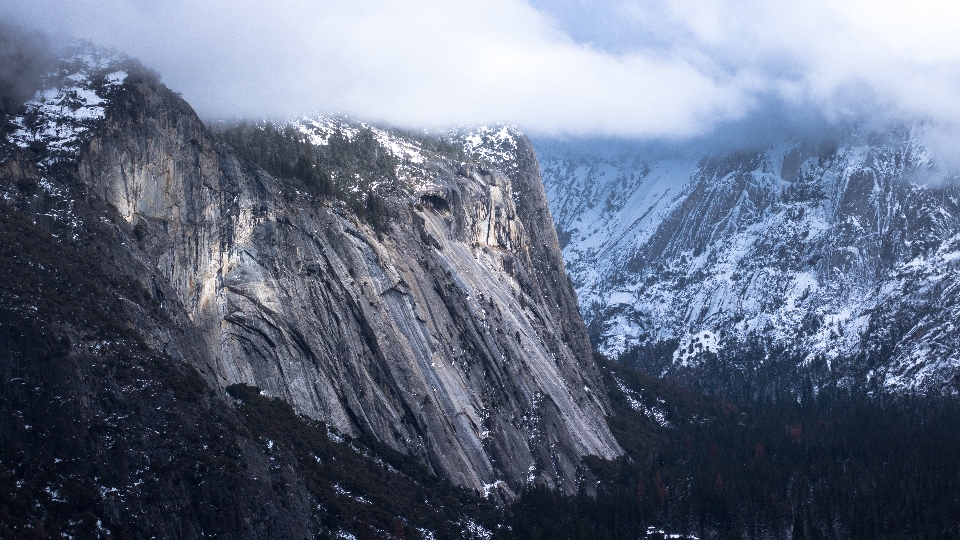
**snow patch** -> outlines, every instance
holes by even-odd
[[[467,155],[479,161],[488,163],[504,170],[509,170],[515,167],[517,156],[519,131],[513,126],[502,125],[493,127],[483,126],[470,130],[457,129],[453,132],[452,137],[461,143]]]
[[[469,518],[463,525],[466,532],[470,535],[471,538],[481,540],[491,540],[493,537],[493,532],[487,529],[473,520]]]
[[[76,45],[79,51],[61,62],[57,70],[45,77],[44,87],[26,104],[26,112],[12,119],[15,129],[9,136],[10,141],[22,148],[32,148],[42,153],[41,167],[48,167],[57,162],[77,159],[83,144],[89,138],[91,130],[104,118],[110,95],[126,81],[128,74],[121,66],[129,62],[126,57],[106,50],[87,45]]]
[[[614,380],[618,388],[623,395],[630,406],[633,410],[645,416],[659,425],[666,428],[672,427],[669,421],[667,420],[665,411],[657,407],[648,407],[641,402],[640,394],[626,386],[624,382],[615,375],[613,375]]]
[[[716,335],[707,329],[695,335],[689,336],[682,340],[678,348],[673,354],[673,362],[684,367],[688,367],[695,364],[698,357],[705,353],[710,353],[715,354],[719,352],[719,348]]]
[[[484,484],[481,486],[482,496],[487,499],[493,491],[502,487],[505,488],[506,484],[503,480],[498,480],[494,482],[488,484]]]

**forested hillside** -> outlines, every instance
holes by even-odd
[[[960,404],[951,397],[868,395],[862,392],[828,392],[798,400],[789,392],[751,401],[710,399],[689,390],[612,362],[600,360],[613,406],[610,427],[628,455],[615,462],[587,459],[582,473],[584,490],[578,497],[561,497],[547,490],[533,489],[509,509],[509,520],[514,532],[525,538],[636,539],[650,524],[674,533],[695,534],[701,538],[798,539],[945,539],[960,536]]]

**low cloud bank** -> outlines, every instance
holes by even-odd
[[[146,2],[142,0],[0,0],[0,17],[57,37],[71,34],[137,56],[208,118],[263,117],[281,118],[313,111],[339,112],[370,120],[417,128],[507,121],[540,136],[604,136],[675,140],[728,131],[731,138],[747,138],[768,132],[808,130],[850,122],[933,122],[953,127],[960,121],[960,5],[922,0],[903,6],[885,2],[803,0],[785,4],[754,0],[652,0],[648,2],[561,0],[487,0],[390,2],[386,0],[279,0],[270,3],[236,0]]]
[[[32,32],[4,23],[0,22],[0,115],[17,113],[24,103],[32,97],[40,86],[43,77],[53,65],[54,50],[50,41],[47,37],[37,32]]]

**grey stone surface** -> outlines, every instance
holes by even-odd
[[[144,255],[156,270],[159,290],[173,291],[164,301],[188,314],[193,340],[172,339],[157,331],[154,345],[175,357],[203,358],[200,368],[219,387],[245,382],[292,403],[300,413],[325,421],[347,433],[369,432],[391,447],[413,455],[456,484],[511,496],[527,482],[541,482],[569,493],[576,491],[576,468],[585,454],[613,458],[621,452],[605,423],[606,403],[572,287],[566,274],[532,148],[523,138],[516,139],[517,161],[505,172],[437,157],[426,166],[429,175],[409,188],[385,194],[391,221],[379,230],[363,222],[340,201],[307,197],[237,157],[231,148],[217,141],[182,100],[167,89],[145,82],[131,82],[114,100],[80,159],[80,178],[91,196],[104,198],[131,225],[142,229]]]

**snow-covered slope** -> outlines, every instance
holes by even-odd
[[[635,360],[662,374],[703,373],[718,357],[747,373],[766,361],[786,359],[801,372],[818,372],[820,380],[856,385],[877,384],[892,390],[956,390],[960,365],[960,334],[954,324],[960,314],[960,210],[956,177],[939,170],[923,142],[922,128],[850,133],[838,141],[791,140],[757,150],[706,156],[694,149],[667,156],[650,151],[601,152],[549,142],[537,146],[545,182],[564,251],[595,345],[610,355]]]
[[[464,161],[471,161],[513,173],[517,172],[517,155],[519,140],[524,139],[524,135],[514,127],[502,125],[493,126],[461,127],[445,132],[432,133],[425,131],[415,132],[392,129],[336,115],[314,114],[292,119],[288,124],[306,136],[314,145],[328,145],[332,136],[341,136],[352,139],[365,131],[373,136],[397,161],[398,176],[407,187],[415,189],[420,187],[424,177],[430,177],[430,160],[436,160],[440,156],[459,152]]]
[[[60,61],[56,69],[45,77],[42,88],[33,99],[27,102],[23,113],[11,119],[14,129],[8,138],[12,143],[22,148],[31,148],[44,154],[39,163],[46,168],[61,160],[73,160],[78,157],[83,144],[90,136],[90,130],[104,118],[107,104],[112,94],[120,89],[127,76],[127,69],[134,61],[118,53],[80,43],[70,46],[70,53]]]

